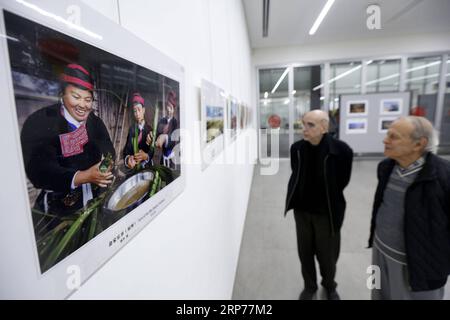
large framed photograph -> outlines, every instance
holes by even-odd
[[[224,91],[214,84],[206,80],[202,79],[201,96],[201,126],[202,166],[203,170],[207,168],[212,161],[223,151],[224,145],[225,114],[226,110],[226,95]]]
[[[369,104],[368,100],[361,100],[357,101],[348,101],[346,106],[346,110],[347,116],[367,116],[368,114],[368,110]]]
[[[381,99],[380,102],[380,115],[400,115],[402,114],[403,100],[401,99]]]
[[[367,133],[367,118],[362,118],[364,119],[358,118],[352,118],[346,120],[346,134],[363,134]]]
[[[7,148],[11,165],[1,173],[10,184],[9,189],[1,188],[6,200],[2,205],[2,210],[9,210],[11,214],[1,216],[1,252],[8,265],[2,266],[1,295],[38,298],[65,298],[77,287],[67,285],[68,270],[78,270],[80,284],[88,278],[164,209],[184,189],[184,169],[180,152],[180,130],[183,126],[183,68],[173,61],[107,19],[80,3],[75,3],[83,13],[83,27],[75,28],[53,17],[64,16],[69,5],[73,6],[75,1],[61,1],[56,5],[25,6],[18,2],[1,3],[0,33],[7,36],[0,38],[2,72],[0,79],[2,105],[13,117],[0,121],[4,130],[2,148]],[[7,245],[13,245],[15,250],[8,250]]]

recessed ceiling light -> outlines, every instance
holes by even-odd
[[[280,77],[274,87],[271,92],[273,94],[277,89],[280,84],[283,80],[287,74],[289,70],[289,68],[286,68],[284,72]]]
[[[313,25],[309,32],[310,35],[316,34],[315,33],[325,17],[328,12],[333,4],[334,4],[335,0],[328,0]]]

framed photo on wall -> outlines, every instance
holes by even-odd
[[[380,102],[380,115],[401,115],[403,111],[403,100],[401,99],[381,99]]]
[[[202,79],[201,92],[201,135],[202,157],[202,170],[206,169],[209,165],[223,150],[225,141],[224,137],[225,127],[225,118],[227,101],[225,91],[214,84],[206,80]]]
[[[366,134],[367,132],[367,127],[368,123],[367,122],[367,118],[362,118],[364,119],[358,118],[352,118],[346,120],[346,134]]]
[[[157,50],[83,4],[75,1],[62,1],[45,3],[31,1],[27,2],[1,2],[0,7],[0,33],[7,36],[0,38],[1,64],[7,68],[0,76],[0,88],[3,106],[12,117],[1,120],[0,126],[13,129],[3,133],[6,140],[1,147],[8,148],[12,164],[1,173],[10,181],[10,187],[1,192],[15,201],[2,203],[2,208],[15,214],[1,216],[1,251],[11,270],[10,277],[0,279],[3,289],[0,296],[7,297],[53,298],[57,299],[66,297],[77,288],[67,284],[68,270],[77,270],[81,284],[124,246],[181,193],[184,187],[184,166],[182,162],[180,129],[184,127],[183,68]],[[68,6],[78,6],[83,15],[83,26],[71,25],[65,17]],[[14,243],[15,251],[8,250],[4,242]],[[14,233],[8,231],[14,225]]]
[[[229,136],[229,141],[233,141],[236,137],[237,136],[238,122],[239,118],[238,117],[238,103],[237,99],[230,95],[229,100],[229,111],[228,118],[229,132],[230,138]]]
[[[367,116],[368,114],[368,110],[369,104],[368,100],[361,100],[357,101],[348,101],[346,107],[346,112],[347,116]]]
[[[385,133],[388,131],[389,127],[392,123],[394,121],[398,118],[396,117],[381,117],[380,119],[379,117],[379,122],[378,131],[381,133]]]

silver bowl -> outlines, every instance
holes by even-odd
[[[150,183],[154,177],[154,173],[149,171],[141,172],[137,174],[130,177],[126,180],[116,189],[107,202],[105,208],[109,211],[115,212],[124,210],[128,211],[136,207],[143,202],[148,195]]]

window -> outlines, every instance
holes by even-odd
[[[426,57],[412,58],[408,59],[406,74],[406,89],[412,93],[411,98],[411,112],[412,114],[424,116],[434,123],[434,120],[437,103],[437,94],[439,86],[439,78],[442,56],[435,56],[433,57]]]
[[[356,62],[351,62],[331,64],[330,67],[330,71],[329,90],[330,94],[329,101],[329,110],[333,112],[337,111],[339,107],[339,95],[344,94],[359,94],[361,90],[361,68],[362,66],[360,61]]]
[[[323,69],[320,65],[300,67],[294,68],[294,88],[293,92],[294,116],[294,141],[300,140],[303,136],[301,119],[304,114],[312,109],[323,108],[323,87],[313,90],[316,87],[321,85]]]
[[[366,93],[391,92],[399,91],[400,73],[400,60],[380,60],[376,61],[368,61],[366,69]]]
[[[271,156],[272,152],[271,147],[271,134],[275,133],[279,135],[279,156],[284,158],[289,157],[289,105],[288,80],[288,68],[274,68],[272,69],[261,69],[259,72],[259,82],[260,129],[264,129],[261,132],[260,149],[262,156]]]

